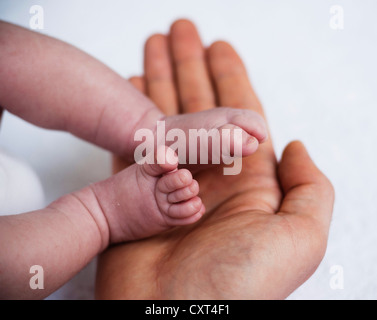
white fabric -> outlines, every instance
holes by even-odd
[[[25,163],[9,155],[0,149],[0,215],[7,215],[16,214],[43,208],[45,203],[44,198],[44,193],[39,179],[31,167]]]

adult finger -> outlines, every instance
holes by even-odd
[[[216,103],[215,96],[209,75],[206,62],[205,52],[198,33],[193,23],[187,20],[179,20],[172,24],[170,32],[170,44],[175,71],[176,80],[179,93],[179,98],[183,113],[194,112],[200,111],[215,107]]]
[[[216,89],[220,105],[228,107],[249,109],[255,111],[264,116],[263,109],[260,102],[255,93],[248,78],[247,72],[241,59],[237,53],[230,44],[222,41],[218,41],[211,45],[208,51],[208,59],[211,73]],[[264,175],[275,176],[275,169],[276,160],[271,140],[269,138],[268,141],[262,144],[254,155],[243,162],[253,168],[253,172],[257,175]]]
[[[208,59],[211,73],[218,93],[220,105],[223,106],[230,106],[236,108],[244,108],[254,110],[264,116],[263,108],[253,89],[249,80],[247,72],[241,59],[231,45],[223,41],[218,41],[211,45],[208,50]]]
[[[134,76],[130,78],[129,81],[134,87],[144,94],[146,93],[146,87],[145,78],[140,76]]]
[[[146,41],[145,48],[145,53],[144,64],[146,84],[146,92],[150,99],[167,115],[173,115],[178,113],[178,100],[174,80],[173,70],[170,55],[167,37],[163,35],[157,34],[152,36]]]
[[[315,165],[311,159],[304,146],[301,142],[296,141],[289,144],[284,151],[280,164],[278,166],[278,176],[283,190],[284,196],[279,212],[279,214],[291,217],[295,217],[299,216],[312,218],[320,223],[320,225],[327,233],[330,223],[334,201],[334,190],[331,183],[319,169]]]

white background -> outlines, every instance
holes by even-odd
[[[232,0],[179,1],[175,0],[102,1],[98,0],[28,1],[0,0],[0,19],[29,27],[29,8],[36,3],[44,8],[45,18],[42,32],[71,43],[99,59],[125,77],[142,73],[143,42],[153,32],[166,33],[171,22],[180,17],[190,18],[197,24],[206,45],[216,40],[223,39],[231,42],[244,60],[255,88],[264,105],[272,132],[273,140],[278,156],[289,141],[299,139],[305,143],[316,163],[331,180],[336,190],[336,200],[327,253],[315,274],[288,298],[293,299],[377,299],[377,185],[377,121],[377,23],[376,18],[377,4],[376,0]],[[41,130],[6,113],[0,135],[0,146],[31,164],[41,179],[48,203],[64,194],[110,175],[110,157],[108,153],[64,133]],[[50,298],[61,299],[93,299],[95,264],[91,263],[88,267]],[[341,5],[344,10],[344,30],[334,30],[329,27],[330,9],[334,5]],[[344,290],[332,290],[330,268],[339,264],[344,270]]]

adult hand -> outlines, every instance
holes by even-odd
[[[292,142],[286,148],[279,163],[276,162],[271,140],[260,146],[255,154],[243,160],[242,174],[235,176],[224,176],[219,166],[201,172],[195,177],[200,183],[200,194],[207,208],[205,216],[195,225],[182,228],[177,228],[156,237],[111,248],[100,257],[98,268],[96,294],[99,299],[280,299],[285,298],[300,285],[315,271],[325,252],[334,198],[334,192],[330,181],[317,169],[301,142]],[[135,86],[145,93],[168,115],[178,113],[179,108],[184,113],[224,106],[252,109],[263,115],[263,110],[249,82],[247,74],[240,58],[228,43],[218,41],[204,50],[194,25],[185,19],[172,24],[169,37],[154,34],[147,42],[145,49],[145,77],[131,79]],[[116,160],[115,167],[121,169],[120,160]]]

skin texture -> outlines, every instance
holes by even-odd
[[[330,182],[313,163],[302,143],[293,141],[285,148],[281,160],[277,162],[271,141],[267,141],[251,156],[243,160],[243,172],[236,176],[223,176],[221,168],[217,167],[203,171],[194,176],[200,185],[200,195],[207,209],[203,218],[193,226],[180,227],[152,238],[109,248],[99,259],[97,277],[96,296],[100,299],[284,299],[307,279],[315,271],[325,252],[334,199],[334,191]],[[226,42],[217,42],[204,49],[194,25],[188,20],[179,20],[172,25],[169,36],[155,35],[149,38],[145,47],[145,76],[131,78],[132,83],[155,102],[165,114],[190,113],[215,108],[220,105],[253,110],[263,116],[263,109],[249,82],[243,63],[232,47]],[[114,158],[114,171],[128,165],[123,160]]]

